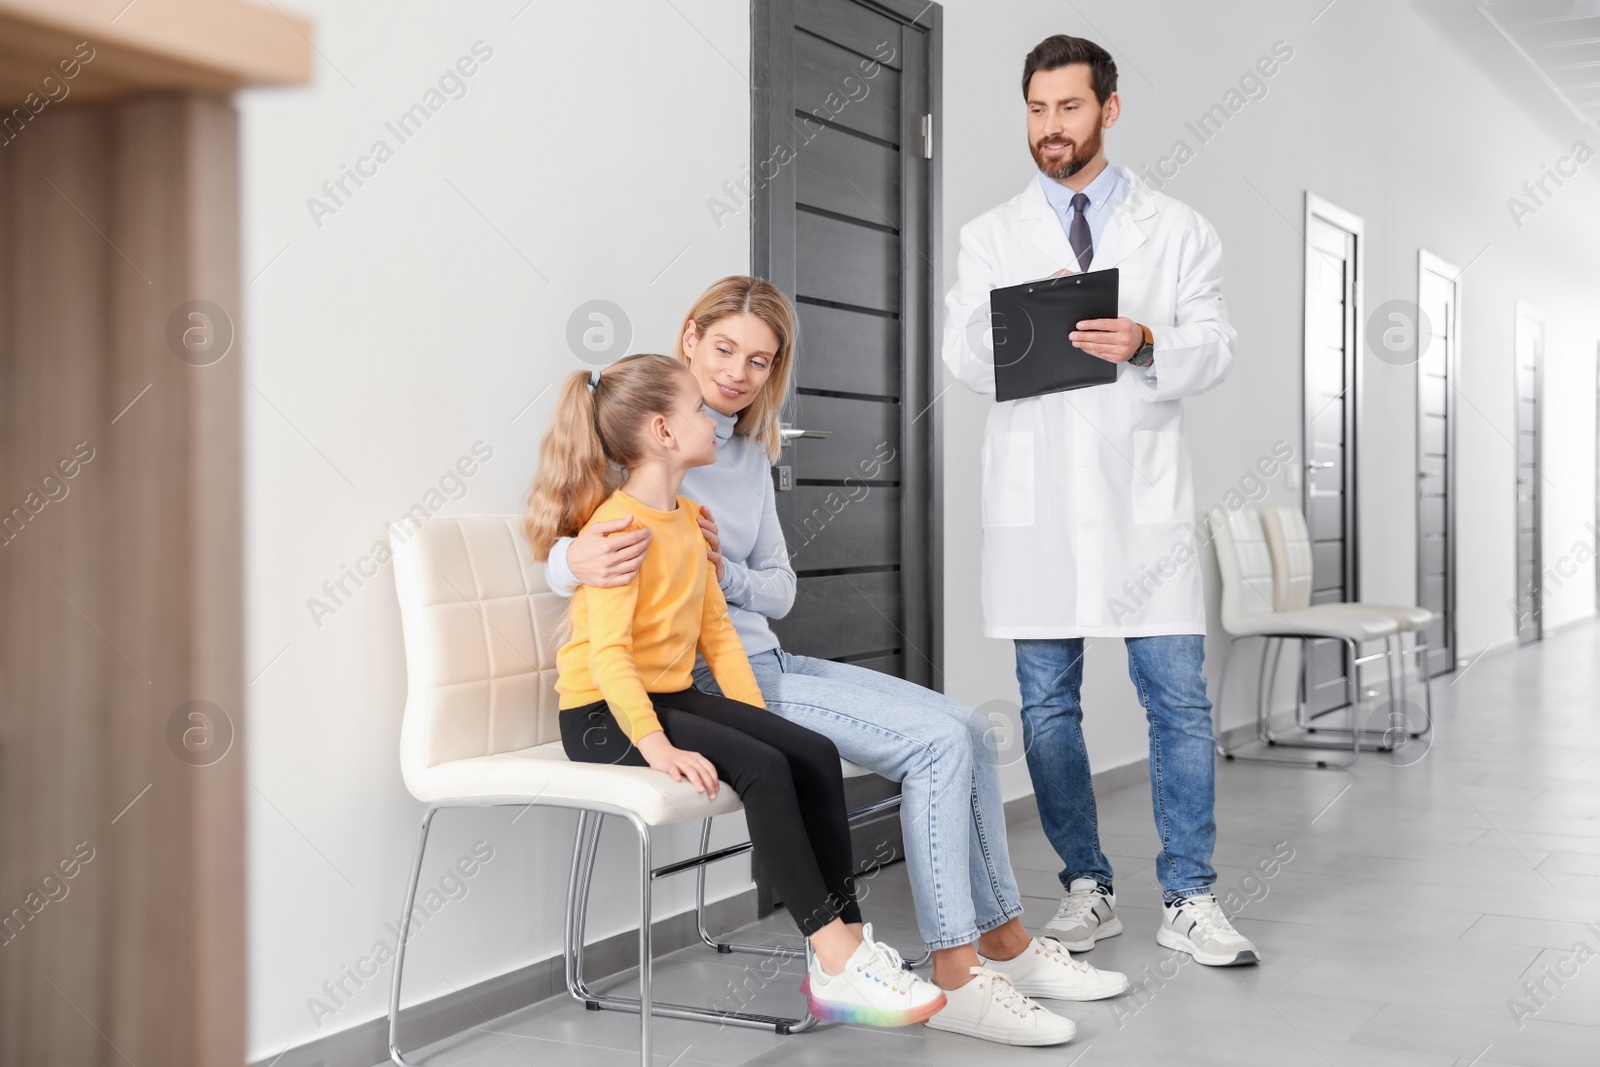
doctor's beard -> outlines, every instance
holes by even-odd
[[[1098,155],[1102,148],[1103,140],[1101,128],[1097,125],[1087,143],[1081,147],[1068,141],[1051,137],[1047,137],[1030,144],[1030,151],[1037,166],[1046,177],[1057,180],[1069,178],[1079,171]],[[1067,159],[1054,163],[1047,162],[1041,150],[1047,145],[1072,144],[1071,154]]]

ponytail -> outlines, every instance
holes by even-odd
[[[621,482],[624,468],[639,460],[639,431],[652,414],[669,414],[682,377],[689,373],[681,363],[662,355],[642,354],[625,357],[597,374],[592,385],[590,371],[574,371],[564,379],[554,413],[541,442],[537,472],[528,493],[524,528],[536,561],[544,562],[558,538],[574,536]]]
[[[595,402],[591,391],[589,371],[574,371],[564,379],[552,419],[541,442],[538,468],[528,496],[525,531],[537,561],[545,561],[556,540],[575,533],[613,489],[603,446],[595,428]]]

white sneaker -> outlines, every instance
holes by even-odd
[[[1098,1000],[1126,992],[1131,986],[1129,979],[1119,972],[1099,970],[1085,962],[1073,959],[1061,941],[1053,937],[1035,937],[1027,950],[1011,960],[991,960],[979,954],[985,968],[1007,976],[1018,993],[1031,997],[1078,1001]]]
[[[872,938],[870,924],[863,924],[864,940],[848,960],[844,971],[837,975],[828,975],[814,957],[801,988],[807,994],[810,1013],[819,1020],[854,1023],[873,1026],[898,1027],[926,1021],[946,1004],[946,994],[932,983],[900,968],[897,953],[892,960]]]
[[[1078,952],[1091,951],[1096,941],[1120,934],[1124,928],[1114,911],[1115,895],[1092,878],[1077,878],[1072,880],[1055,916],[1045,927],[1045,932],[1058,938],[1068,950]]]
[[[1260,959],[1255,945],[1233,928],[1214,895],[1208,893],[1184,898],[1177,903],[1164,905],[1163,921],[1157,932],[1158,944],[1188,953],[1199,963],[1210,966],[1232,966],[1258,963]]]
[[[1064,1043],[1075,1035],[1076,1027],[1073,1021],[1055,1014],[1016,991],[1006,975],[984,967],[971,967],[973,978],[959,988],[945,991],[946,1002],[943,1008],[925,1022],[928,1027],[1004,1044],[1023,1046],[1043,1046]]]

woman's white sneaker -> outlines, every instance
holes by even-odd
[[[1063,1043],[1075,1036],[1076,1028],[1074,1021],[1054,1014],[1017,991],[1005,975],[985,967],[971,967],[973,977],[960,988],[945,991],[945,1005],[925,1023],[929,1028],[951,1032],[1003,1044],[1026,1046],[1045,1046]]]
[[[1132,987],[1127,977],[1119,972],[1099,970],[1085,962],[1073,959],[1061,941],[1053,937],[1035,937],[1027,950],[1010,960],[993,960],[980,956],[983,966],[1006,976],[1017,991],[1025,996],[1077,1001],[1091,1001],[1118,995]]]
[[[1078,952],[1091,951],[1096,941],[1120,934],[1123,928],[1114,910],[1115,898],[1109,887],[1102,886],[1092,878],[1077,878],[1072,880],[1054,918],[1046,924],[1045,932],[1058,938],[1068,950]]]
[[[946,1004],[946,994],[935,985],[904,969],[873,941],[870,923],[863,926],[864,941],[855,951],[840,974],[828,975],[814,957],[802,988],[807,995],[810,1013],[819,1020],[855,1023],[869,1026],[898,1027],[926,1021]]]
[[[1165,947],[1189,953],[1198,963],[1210,966],[1232,966],[1259,963],[1256,946],[1233,928],[1214,895],[1207,893],[1181,899],[1178,903],[1164,905],[1162,923],[1157,932],[1158,943]]]

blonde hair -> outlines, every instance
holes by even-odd
[[[680,325],[672,352],[672,356],[687,367],[689,361],[683,350],[682,338],[687,325],[693,320],[699,335],[704,336],[716,322],[730,315],[752,314],[771,328],[778,341],[767,380],[754,401],[739,413],[733,432],[752,438],[763,446],[770,460],[776,460],[783,443],[780,431],[781,411],[788,395],[791,378],[796,330],[794,309],[781,290],[768,281],[750,276],[736,275],[722,278],[706,289]]]
[[[652,415],[670,415],[687,370],[680,361],[661,354],[639,354],[627,356],[605,368],[592,388],[589,371],[575,371],[565,378],[552,418],[541,441],[538,468],[528,494],[524,528],[536,561],[547,561],[550,549],[559,538],[574,536],[620,483],[623,470],[641,459],[640,430]]]

